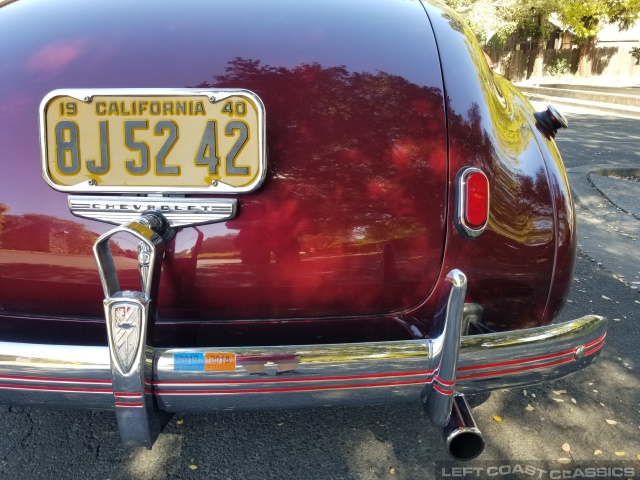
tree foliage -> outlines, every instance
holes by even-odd
[[[587,76],[591,74],[593,54],[595,50],[596,36],[604,24],[616,22],[621,30],[627,29],[637,21],[640,14],[640,0],[567,0],[563,3],[560,15],[561,20],[574,31],[580,44],[580,57],[578,71],[580,75]]]
[[[504,40],[511,33],[517,29],[517,23],[514,22],[512,12],[517,8],[518,0],[495,0],[491,1],[475,0],[445,0],[446,4],[463,17],[475,33],[481,44],[486,44],[494,35]]]
[[[565,0],[561,6],[560,17],[564,23],[572,29],[578,38],[584,40],[596,37],[602,25],[609,23],[617,23],[622,31],[627,29],[634,24],[640,14],[640,0]]]
[[[552,27],[539,19],[545,19],[557,9],[557,1],[551,0],[445,0],[447,4],[465,19],[475,33],[481,44],[486,44],[494,36],[504,40],[513,32],[520,31],[526,36],[535,39],[548,38]]]
[[[481,44],[485,44],[495,35],[502,39],[513,33],[518,31],[536,41],[548,39],[553,26],[545,20],[553,13],[558,14],[561,19],[576,35],[580,39],[594,38],[603,24],[610,23],[619,23],[621,30],[629,28],[640,16],[640,0],[565,0],[561,2],[550,0],[444,0],[447,4],[463,17],[475,32]]]

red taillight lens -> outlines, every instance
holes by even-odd
[[[466,207],[464,213],[464,220],[467,226],[473,229],[481,228],[487,223],[488,215],[489,187],[487,177],[482,173],[478,171],[473,171],[466,176],[464,196],[465,194],[465,203]]]

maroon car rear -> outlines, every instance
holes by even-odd
[[[0,163],[0,403],[115,409],[124,443],[150,447],[168,412],[423,400],[429,419],[442,431],[450,454],[467,460],[480,454],[484,445],[463,394],[554,379],[589,365],[603,344],[606,328],[603,318],[591,315],[565,324],[551,324],[567,297],[575,255],[575,221],[567,178],[552,136],[564,121],[554,109],[537,114],[513,86],[490,70],[471,32],[451,12],[429,3],[384,0],[345,2],[195,2],[183,7],[169,2],[140,3],[19,0],[0,4]],[[179,174],[216,158],[227,177],[206,176],[199,188],[183,183]],[[200,147],[187,159],[153,146],[154,137],[167,135],[178,146],[192,136]],[[233,191],[225,182],[255,160],[265,170],[250,187]],[[248,122],[227,98],[255,103],[258,121]],[[130,172],[107,182],[106,160]],[[195,134],[187,122],[198,116],[198,100],[207,108]],[[196,102],[183,116],[175,105],[188,97]],[[62,185],[58,179],[77,173],[83,182]],[[125,125],[121,141],[107,125]],[[227,123],[206,117],[214,106]],[[227,141],[214,156],[214,135]],[[112,155],[124,143],[132,157]],[[154,167],[144,172],[144,151]],[[76,117],[76,108],[86,108],[86,117]],[[97,147],[89,153],[85,136]]]

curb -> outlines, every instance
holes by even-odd
[[[595,189],[590,176],[600,173],[621,174],[637,172],[640,168],[635,164],[616,167],[610,164],[600,164],[598,165],[585,165],[569,168],[567,172],[575,206],[576,222],[576,237],[578,250],[583,256],[609,272],[626,285],[632,287],[631,282],[640,279],[640,250],[638,246],[640,238],[640,223],[637,218],[623,211],[615,202],[614,197],[606,193],[608,189]]]
[[[604,94],[618,94],[628,96],[640,97],[640,83],[631,83],[621,86],[576,83],[575,84],[567,83],[545,83],[541,82],[535,83],[525,83],[519,82],[522,87],[545,88],[551,88],[565,90],[572,90],[574,91]]]
[[[621,207],[606,193],[600,188],[596,186],[590,175],[613,176],[640,176],[640,167],[632,166],[622,166],[618,167],[614,166],[603,165],[601,166],[584,166],[567,169],[567,174],[572,175],[581,175],[585,177],[590,187],[611,205],[618,210],[640,221],[640,218],[633,213]],[[570,179],[571,188],[574,195],[574,199],[580,203],[589,210],[589,204],[579,201],[583,196],[575,184],[576,183]]]
[[[593,175],[597,175],[609,177],[612,176],[640,176],[640,167],[605,167],[591,170],[586,173],[586,177],[589,183],[595,191],[596,191],[613,206],[623,212],[639,220],[640,220],[640,217],[634,213],[629,211],[616,203],[611,197],[595,184],[591,177]]]
[[[588,88],[580,89],[573,89],[568,86],[564,88],[542,86],[522,85],[517,86],[523,92],[538,95],[564,98],[581,101],[601,103],[640,108],[640,97],[639,92],[630,89],[625,93],[621,93],[605,92],[600,89],[589,90]]]
[[[573,99],[562,97],[556,97],[522,92],[529,101],[537,101],[551,103],[555,105],[569,107],[575,107],[587,110],[632,118],[640,118],[640,107],[636,107],[612,104],[607,103]]]

